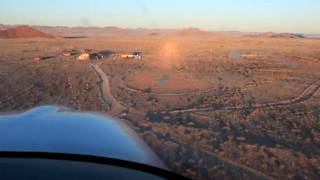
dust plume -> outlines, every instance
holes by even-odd
[[[164,69],[165,70],[170,70],[174,68],[177,68],[181,66],[180,58],[178,50],[178,45],[176,42],[172,41],[167,41],[163,46],[161,50],[160,51],[160,57],[161,59],[159,63],[160,68]]]

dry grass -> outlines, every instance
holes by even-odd
[[[194,178],[205,179],[210,177],[221,178],[244,178],[248,176],[254,178],[263,176],[277,178],[295,178],[304,177],[315,179],[320,178],[319,165],[320,142],[319,113],[319,92],[303,103],[275,107],[251,108],[255,104],[280,101],[296,97],[310,85],[320,78],[320,41],[312,39],[283,39],[216,36],[178,36],[172,37],[160,36],[148,37],[136,36],[116,37],[103,38],[65,39],[46,40],[40,39],[0,40],[0,111],[6,111],[27,109],[34,106],[46,104],[58,104],[70,106],[80,110],[90,110],[105,111],[99,98],[95,74],[86,62],[76,62],[73,58],[60,56],[63,51],[69,49],[81,49],[108,50],[118,52],[143,51],[143,60],[117,60],[109,58],[99,62],[102,69],[110,77],[112,93],[120,103],[141,113],[128,115],[125,119],[155,150],[168,166],[177,172]],[[173,110],[193,109],[212,107],[211,111],[179,114],[171,114]],[[56,56],[41,62],[32,62],[32,56]],[[248,108],[225,110],[220,107],[244,106]]]

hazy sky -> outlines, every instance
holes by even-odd
[[[7,0],[1,0],[0,5],[0,23],[7,24],[59,25],[68,26],[114,26],[135,28],[139,27],[154,28],[174,28],[197,27],[208,30],[224,30],[255,31],[295,32],[316,33],[320,33],[320,0]]]

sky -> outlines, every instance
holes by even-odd
[[[5,24],[22,24],[39,25],[62,26],[116,26],[126,28],[179,28],[196,27],[206,30],[229,31],[260,32],[268,32],[266,31],[281,32],[312,33],[320,33],[320,0],[10,0],[6,1],[4,0],[0,2],[0,23]]]

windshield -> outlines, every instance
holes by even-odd
[[[320,2],[312,0],[239,0],[235,1],[199,0],[184,1],[180,0],[120,0],[108,1],[98,0],[86,1],[82,0],[30,1],[11,0],[0,2],[0,114],[12,113],[24,111],[40,106],[55,105],[68,107],[83,112],[100,112],[119,118],[141,137],[171,171],[192,179],[255,179],[259,178],[290,179],[320,179]]]

